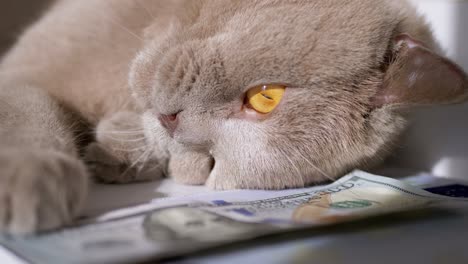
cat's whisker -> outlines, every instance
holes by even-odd
[[[295,152],[298,154],[299,158],[300,157],[312,167],[321,174],[325,177],[333,182],[335,181],[335,179],[326,173],[321,169],[313,163],[307,158],[305,157],[303,153],[302,154],[299,150]]]
[[[141,148],[128,149],[116,148],[112,148],[113,151],[119,151],[131,153],[141,151],[147,148],[148,147],[139,147]]]
[[[133,131],[128,130],[126,131],[101,131],[98,133],[102,134],[107,135],[105,134],[114,135],[140,135],[145,131],[141,130],[137,130]]]
[[[324,172],[324,171],[319,168],[308,159],[299,151],[296,152],[299,154],[300,158],[301,157],[310,165],[328,179],[334,182],[337,180],[335,179],[329,175]],[[351,190],[347,190],[358,199],[361,198],[360,195],[359,195],[350,189]]]
[[[147,139],[144,137],[132,139],[120,138],[110,136],[106,136],[106,138],[111,140],[123,143],[128,143],[143,142]]]
[[[306,183],[304,179],[303,175],[299,169],[291,159],[288,154],[281,151],[280,152],[286,159],[290,164],[296,171],[297,172],[297,176],[300,177],[303,183],[303,184],[305,188]]]
[[[118,130],[107,130],[104,132],[141,132],[145,130],[141,128],[139,129],[130,129],[122,130],[124,129]]]
[[[286,158],[286,159],[296,171],[297,172],[297,176],[301,178],[304,188],[306,185],[306,180],[304,179],[304,175],[302,174],[300,170],[292,160],[288,154],[289,153],[285,153],[282,149],[278,149],[278,150],[283,157]],[[262,130],[258,130],[258,132],[264,136],[262,137],[267,137],[269,136],[268,133]]]
[[[161,164],[160,163],[160,162],[157,163],[161,165],[161,168],[163,172],[164,176],[169,178],[170,177],[169,172],[169,166],[168,161],[165,166]]]
[[[154,46],[151,50],[151,52],[157,53],[159,55],[163,56],[166,54],[164,52],[158,49],[155,49]]]
[[[152,151],[151,149],[147,149],[146,151],[143,151],[143,153],[127,168],[123,174],[127,173],[130,170],[134,168],[139,164],[137,163],[143,163],[145,162],[141,162],[146,158],[146,159],[148,158],[144,156],[150,156],[150,155]]]
[[[141,145],[143,146],[140,146],[132,148],[126,148],[123,146],[124,147],[120,147],[121,150],[133,151],[133,152],[137,151],[141,151],[146,149],[148,147],[145,145]],[[120,149],[118,148],[112,148],[112,149],[116,150]]]
[[[165,170],[164,168],[160,163],[156,162],[154,165],[147,167],[146,168],[147,171],[153,171],[158,169],[162,171],[164,174]]]
[[[83,142],[87,139],[87,134],[89,133],[85,132],[80,132],[82,133],[79,133],[73,136],[72,141],[76,143],[80,143],[79,144]]]
[[[145,152],[143,152],[143,154],[134,162],[125,169],[120,175],[120,177],[121,177],[126,174],[136,166],[141,158],[145,155]]]

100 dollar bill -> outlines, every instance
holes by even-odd
[[[91,223],[32,238],[1,238],[2,244],[31,263],[133,263],[140,261],[179,255],[228,243],[291,230],[317,227],[368,218],[372,216],[431,207],[449,201],[465,201],[432,194],[418,188],[396,180],[369,174],[361,171],[356,171],[329,185],[303,189],[273,192],[253,191],[217,192],[197,197],[178,199],[160,205],[152,210],[103,222]]]

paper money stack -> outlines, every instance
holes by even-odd
[[[135,263],[139,261],[160,260],[164,258],[184,255],[211,248],[249,240],[314,230],[326,232],[327,228],[345,224],[349,226],[360,222],[402,214],[428,212],[440,210],[466,210],[468,206],[467,199],[453,196],[466,196],[466,187],[459,185],[436,187],[428,190],[446,195],[435,194],[410,184],[415,179],[409,179],[405,182],[370,174],[360,171],[356,171],[329,185],[317,187],[276,192],[260,191],[242,191],[220,192],[184,198],[167,199],[136,213],[104,219],[90,220],[77,226],[32,238],[2,238],[1,243],[9,249],[29,262],[38,264],[71,263]]]

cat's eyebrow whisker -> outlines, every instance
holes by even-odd
[[[1,75],[6,76],[11,75],[17,72],[21,72],[21,70],[17,70],[13,69],[14,70],[5,70],[0,72],[0,76],[3,76]]]
[[[43,67],[37,66],[33,66],[27,65],[29,66],[21,65],[23,66],[17,66],[12,68],[2,69],[4,70],[0,71],[0,74],[10,74],[16,72],[20,72],[24,70],[36,69],[40,69]]]
[[[135,1],[137,4],[138,5],[143,9],[144,9],[148,16],[154,20],[155,18],[156,20],[156,16],[151,12],[150,11],[148,7],[144,4],[141,2],[145,0],[135,0]]]
[[[143,42],[144,42],[144,39],[126,27],[116,21],[110,21],[112,22],[119,26],[120,27],[125,31],[129,33],[129,34],[133,36],[137,39]],[[110,20],[110,18],[105,18],[108,19]]]
[[[106,20],[107,20],[113,24],[116,25],[129,34],[134,37],[138,40],[144,42],[144,39],[140,36],[134,32],[130,29],[126,27],[120,23],[116,20],[108,16],[103,16],[102,13],[101,13],[97,14],[97,12],[94,10],[88,9],[88,11],[93,12],[95,13]]]
[[[16,74],[20,74],[26,71],[38,70],[42,69],[42,67],[34,66],[22,66],[20,67],[10,68],[0,71],[0,76],[11,76]]]

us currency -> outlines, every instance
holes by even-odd
[[[139,261],[156,260],[170,256],[178,256],[217,246],[278,233],[301,229],[308,229],[352,221],[395,212],[408,211],[440,205],[449,201],[468,205],[467,201],[432,194],[421,189],[400,181],[370,174],[360,171],[356,171],[329,185],[303,189],[274,192],[258,191],[243,191],[211,193],[203,196],[187,197],[163,203],[148,211],[100,222],[85,224],[31,238],[0,238],[1,244],[30,263],[38,264],[71,263],[135,263]]]

